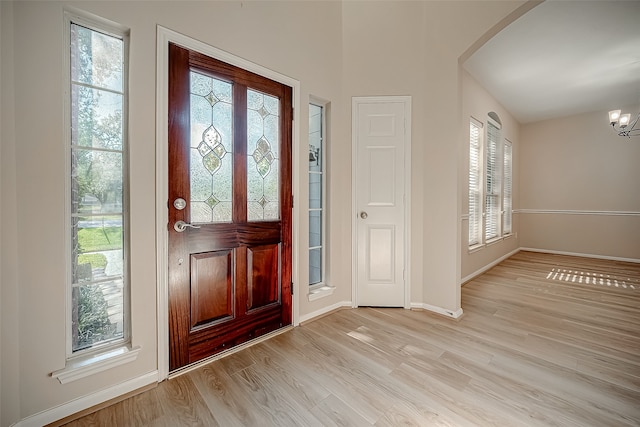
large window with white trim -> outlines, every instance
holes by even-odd
[[[128,281],[127,196],[127,61],[128,39],[125,31],[80,17],[67,16],[66,27],[68,42],[68,93],[66,114],[68,130],[68,153],[69,241],[68,251],[70,255],[69,275],[68,350],[69,356],[120,344],[129,339],[128,311],[129,301]]]
[[[468,245],[471,250],[479,248],[485,244],[502,238],[512,233],[513,162],[512,143],[502,138],[500,118],[492,111],[484,124],[474,118],[470,118],[469,131],[469,167],[468,184],[469,226]]]

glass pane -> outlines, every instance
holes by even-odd
[[[322,208],[322,175],[317,173],[309,173],[309,208]]]
[[[323,159],[322,146],[322,107],[311,104],[309,106],[310,110],[309,125],[309,171],[320,172],[322,171],[322,163]]]
[[[119,152],[108,152],[80,149],[76,149],[71,152],[72,160],[72,201],[72,213],[79,215],[114,213],[121,213],[123,209],[123,167],[122,160],[123,154]]]
[[[232,189],[233,157],[232,106],[231,102],[232,84],[203,75],[192,71],[190,75],[191,82],[190,119],[191,138],[190,145],[190,162],[191,222],[196,223],[228,222],[232,221]]]
[[[124,296],[123,281],[120,277],[113,280],[109,280],[95,284],[80,285],[72,288],[73,309],[72,320],[73,342],[73,351],[79,350],[90,347],[96,343],[123,338],[124,310]]]
[[[123,104],[123,95],[77,85],[72,85],[71,102],[72,145],[113,150],[122,150],[123,126],[122,118]]]
[[[322,252],[320,248],[316,249],[309,250],[309,284],[311,285],[322,282]]]
[[[122,216],[110,215],[108,216],[93,216],[79,217],[76,223],[76,228],[78,239],[78,254],[82,254],[107,251],[112,250],[122,250],[123,246],[123,233]]]
[[[75,24],[71,24],[71,78],[73,82],[78,82],[119,92],[123,92],[123,64],[124,60],[122,39],[97,32]]]
[[[309,247],[315,247],[322,245],[322,211],[309,211]]]
[[[247,215],[249,221],[276,220],[280,218],[279,191],[279,98],[260,93],[252,90],[247,90]]]

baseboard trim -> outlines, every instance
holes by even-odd
[[[108,401],[117,398],[145,387],[158,381],[158,371],[153,371],[143,375],[89,395],[84,396],[61,405],[38,413],[23,419],[13,425],[16,427],[40,427],[50,424]]]
[[[352,301],[342,301],[307,314],[302,316],[300,316],[299,320],[301,324],[304,322],[311,320],[317,317],[325,315],[331,312],[342,308],[347,307],[352,308]]]
[[[461,286],[479,276],[495,266],[519,252],[521,250],[526,250],[521,248],[518,248],[506,254],[483,267],[467,276],[461,279],[460,285]]]
[[[460,318],[463,314],[462,307],[455,311],[450,310],[424,303],[418,303],[414,302],[410,304],[410,309],[421,309],[429,311],[455,319]]]
[[[579,253],[566,251],[560,251],[545,249],[522,247],[518,250],[525,251],[543,253],[562,255],[590,258],[608,260],[625,262],[636,263],[640,263],[640,259],[632,258],[617,257],[594,254],[583,253]]]

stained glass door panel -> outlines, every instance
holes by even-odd
[[[278,98],[252,90],[247,90],[247,215],[249,221],[279,220],[279,151],[278,147],[279,135],[279,116],[280,104]]]
[[[233,105],[232,100],[232,84],[196,72],[190,71],[190,134],[190,191],[191,223],[231,222],[232,218],[233,137],[232,124]]]

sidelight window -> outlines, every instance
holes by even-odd
[[[325,282],[325,263],[326,231],[325,162],[325,107],[319,103],[309,103],[309,110],[309,237],[309,285],[317,285]]]
[[[123,31],[83,20],[70,18],[67,22],[69,58],[68,67],[69,75],[67,119],[70,166],[68,170],[68,191],[70,206],[70,259],[69,296],[70,300],[68,317],[70,336],[68,354],[72,355],[112,344],[120,344],[129,338],[128,308],[127,169],[127,35]]]

